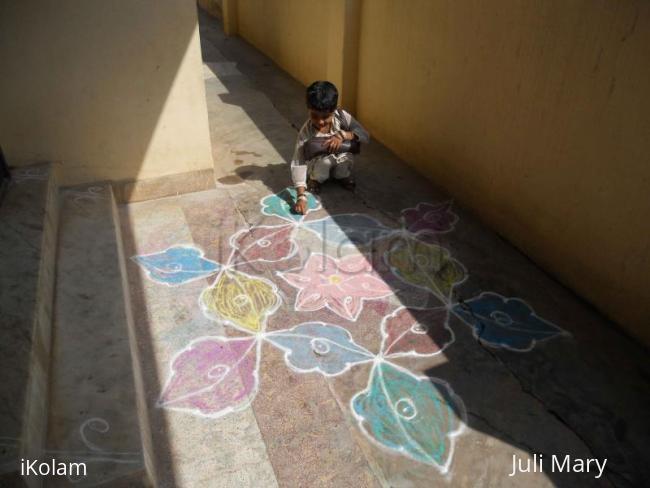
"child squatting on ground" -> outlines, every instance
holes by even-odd
[[[307,88],[306,97],[309,118],[303,125],[298,134],[295,150],[291,163],[291,176],[297,192],[295,211],[304,215],[307,210],[306,190],[317,194],[321,184],[332,176],[346,189],[353,190],[355,185],[352,173],[354,154],[359,152],[359,144],[369,142],[368,132],[347,112],[337,108],[338,92],[335,86],[327,81],[316,81]]]

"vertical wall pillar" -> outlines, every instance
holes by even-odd
[[[234,36],[238,34],[238,17],[237,0],[223,0],[222,7],[223,19],[223,23],[224,33],[228,36]]]
[[[358,72],[359,33],[360,29],[361,7],[362,0],[331,0],[329,4],[330,10],[329,16],[327,70],[327,78],[338,86],[340,94],[340,103],[342,107],[354,114],[356,110]]]

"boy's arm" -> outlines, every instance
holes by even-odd
[[[307,173],[307,166],[304,157],[304,148],[305,138],[302,129],[298,135],[294,152],[290,165],[291,171],[291,176],[294,187],[298,190],[298,193],[302,193],[306,185]]]
[[[299,214],[306,214],[307,210],[307,198],[305,194],[307,174],[307,166],[304,155],[304,144],[307,139],[304,132],[304,126],[299,133],[291,162],[291,175],[292,181],[297,193],[294,209]]]
[[[359,141],[364,144],[369,142],[370,137],[368,131],[350,114],[346,111],[342,110],[343,117],[344,117],[350,132],[356,135]]]

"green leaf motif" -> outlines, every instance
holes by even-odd
[[[374,365],[368,387],[354,396],[351,401],[352,410],[363,432],[373,441],[382,446],[418,461],[432,465],[444,472],[448,470],[452,460],[454,439],[464,428],[465,410],[462,402],[445,382],[427,377],[416,376],[409,372],[387,362],[382,362]]]
[[[453,287],[462,282],[466,277],[466,272],[464,266],[450,255],[448,250],[440,246],[409,238],[405,238],[396,243],[386,254],[386,261],[395,275],[403,281],[414,286],[428,290],[442,300],[447,301],[451,294]]]

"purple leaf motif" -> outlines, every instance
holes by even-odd
[[[214,418],[244,409],[251,403],[257,393],[258,383],[258,343],[256,338],[233,338],[211,337],[194,340],[174,357],[171,366],[171,372],[158,402],[158,406],[173,409],[186,411]]]
[[[429,240],[437,233],[443,233],[452,231],[459,217],[451,211],[453,201],[447,201],[435,204],[425,203],[420,203],[414,208],[409,208],[402,210],[402,215],[407,230],[414,234],[419,234],[419,237]]]

